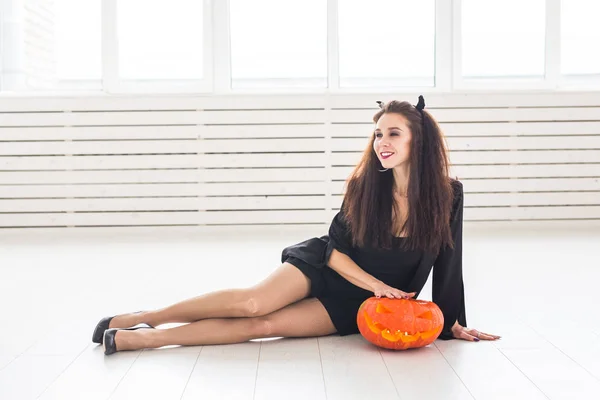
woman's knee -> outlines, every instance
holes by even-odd
[[[261,317],[251,318],[257,323],[254,325],[255,335],[262,337],[289,337],[322,336],[332,334],[336,332],[335,327],[322,303],[315,298],[307,298],[270,314]]]
[[[241,311],[248,317],[257,317],[264,316],[305,298],[310,295],[311,283],[309,279],[299,270],[294,266],[288,263],[284,263],[280,269],[258,284],[248,289],[244,290],[244,301],[240,303]]]
[[[261,293],[255,289],[245,289],[241,297],[239,302],[237,302],[237,311],[242,317],[255,318],[264,316],[274,311],[277,306],[275,301],[272,302]]]

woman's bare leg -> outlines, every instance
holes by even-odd
[[[168,323],[182,323],[193,322],[209,318],[220,318],[253,317],[265,315],[298,301],[308,296],[310,292],[310,279],[303,274],[299,269],[288,263],[284,263],[264,280],[253,287],[242,289],[229,289],[216,291],[185,300],[164,308],[136,314],[124,314],[114,317],[110,323],[110,328],[124,328],[136,325],[140,323],[146,323],[154,327]]]
[[[249,318],[211,319],[199,321],[169,329],[126,331],[118,331],[115,338],[117,350],[132,350],[144,348],[156,348],[169,345],[209,345],[239,343],[258,338],[277,337],[304,337],[323,336],[333,334],[336,330],[327,312],[320,301],[315,298],[307,298],[264,316]]]

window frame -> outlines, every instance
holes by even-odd
[[[142,93],[146,94],[209,93],[213,92],[213,51],[214,47],[213,40],[213,17],[211,0],[203,0],[203,80],[159,80],[137,81],[127,80],[119,78],[119,69],[117,26],[117,0],[102,0],[102,47],[103,91],[108,94],[119,94]]]
[[[544,90],[555,89],[557,85],[557,77],[555,69],[553,65],[549,65],[550,61],[556,58],[559,45],[550,40],[554,38],[550,33],[554,29],[560,29],[560,0],[545,0],[546,7],[545,48],[545,71],[543,76],[539,78],[515,78],[511,77],[501,78],[463,78],[462,57],[462,0],[453,0],[453,30],[452,34],[453,38],[453,64],[454,68],[453,79],[453,88],[460,91],[489,90]],[[556,10],[556,3],[558,3],[558,10]],[[557,36],[560,38],[560,31]]]

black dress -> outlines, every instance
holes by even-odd
[[[328,235],[312,238],[285,248],[282,253],[281,262],[287,262],[299,268],[311,281],[310,297],[315,297],[324,305],[339,335],[343,336],[359,332],[356,320],[358,310],[363,301],[374,296],[373,292],[361,288],[348,281],[327,265],[329,259],[334,249],[347,255],[366,272],[388,285],[406,292],[417,292],[416,298],[423,287],[433,266],[432,300],[439,306],[444,315],[444,328],[439,338],[446,340],[453,338],[450,329],[456,320],[466,328],[466,316],[464,304],[464,292],[462,276],[462,232],[463,194],[462,183],[453,179],[454,199],[451,220],[451,229],[455,245],[453,250],[447,246],[436,255],[420,250],[404,250],[395,245],[393,250],[386,250],[353,246],[348,228],[342,210],[335,215],[330,226]],[[406,239],[393,237],[397,244]]]

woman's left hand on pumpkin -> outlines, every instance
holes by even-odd
[[[500,336],[481,332],[475,329],[462,327],[457,321],[451,329],[454,338],[470,341],[489,340],[496,340],[502,337]]]

